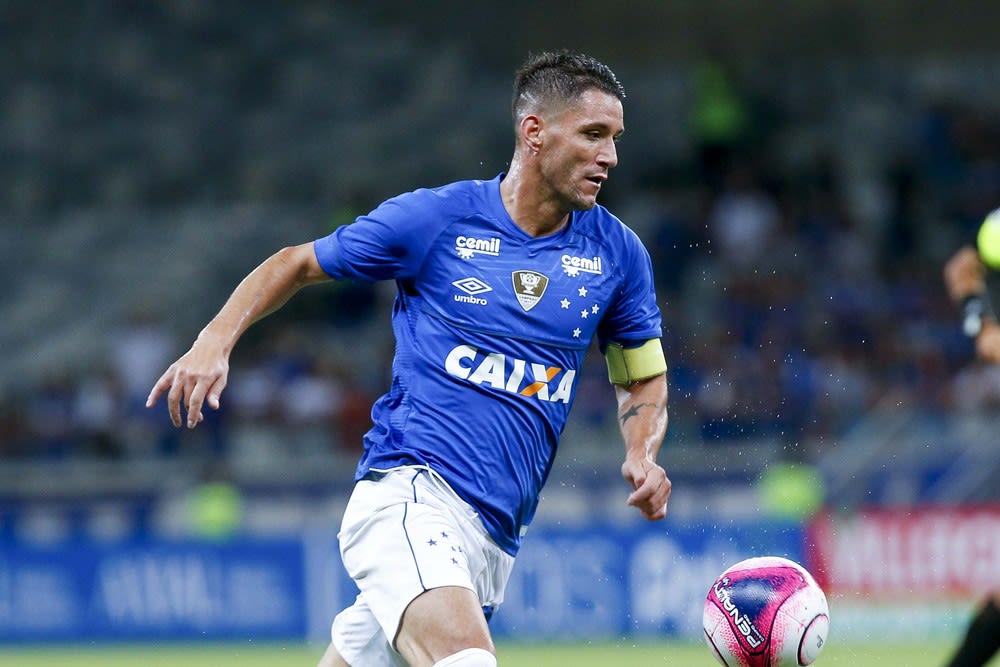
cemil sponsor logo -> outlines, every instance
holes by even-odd
[[[451,375],[471,383],[529,397],[534,397],[541,401],[570,403],[577,370],[550,367],[497,353],[481,353],[475,346],[461,345],[452,349],[445,359],[445,370]]]
[[[477,295],[492,291],[491,287],[483,281],[474,277],[468,277],[453,282],[452,285],[466,293],[452,296],[456,302],[480,305],[488,305],[488,300]]]
[[[455,248],[459,256],[464,259],[470,259],[479,254],[493,256],[499,256],[500,250],[501,240],[495,237],[484,239],[466,236],[458,236],[455,240]]]
[[[564,254],[561,258],[562,267],[565,273],[571,277],[576,277],[582,272],[600,275],[602,274],[602,260],[600,256],[595,256],[591,258],[586,258]]]

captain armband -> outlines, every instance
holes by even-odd
[[[975,293],[964,298],[961,304],[963,330],[966,335],[972,338],[976,338],[982,329],[984,319],[996,319],[991,307],[990,300],[986,294],[982,293]]]
[[[606,348],[605,355],[609,373],[609,381],[616,385],[627,385],[665,373],[667,365],[659,338],[651,339],[636,347],[626,348],[617,343],[609,343]]]

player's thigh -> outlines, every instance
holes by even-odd
[[[407,607],[427,590],[455,586],[466,589],[476,598],[469,561],[482,559],[478,547],[464,539],[464,532],[451,515],[433,506],[411,502],[389,506],[368,517],[357,528],[341,532],[342,559],[345,567],[358,586],[368,607],[388,638],[397,637],[399,623]],[[481,614],[482,604],[476,603]]]
[[[351,667],[339,654],[332,643],[328,647],[318,663],[317,667]]]
[[[481,648],[495,654],[494,647],[482,608],[475,593],[467,588],[452,586],[429,589],[413,600],[404,611],[396,641],[396,648],[412,667],[431,665],[446,657],[468,648]]]

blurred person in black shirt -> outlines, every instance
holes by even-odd
[[[974,339],[977,358],[990,363],[1000,362],[1000,324],[991,306],[986,281],[987,270],[973,246],[963,246],[945,264],[944,279],[950,298],[961,307],[964,333]],[[946,667],[981,667],[987,664],[1000,648],[1000,587],[995,587],[985,598],[968,625],[965,635]]]

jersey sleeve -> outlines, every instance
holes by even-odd
[[[432,215],[433,193],[426,191],[417,191],[389,199],[369,214],[357,218],[353,223],[339,227],[328,235],[314,241],[314,251],[321,266],[332,278],[357,280],[366,282],[383,280],[412,278],[416,274],[437,234],[433,221],[441,217]]]
[[[614,342],[628,348],[662,335],[662,317],[657,303],[652,263],[648,253],[637,236],[626,228],[623,240],[623,251],[620,256],[623,275],[617,294],[610,311],[602,321],[597,332],[598,341],[602,354],[609,343]]]

